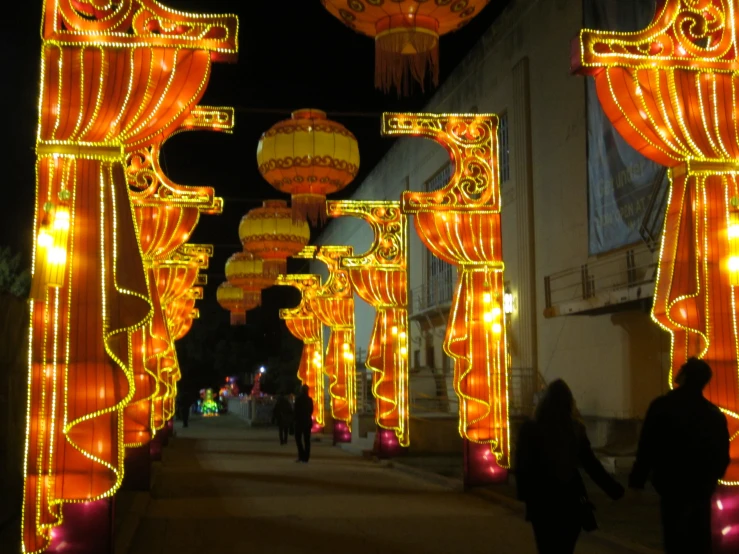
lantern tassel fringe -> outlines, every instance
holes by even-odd
[[[326,197],[322,195],[310,194],[297,194],[292,196],[292,217],[294,222],[299,223],[307,220],[313,227],[324,224],[326,220]]]
[[[399,96],[409,96],[411,79],[419,83],[423,92],[427,74],[430,70],[434,88],[439,85],[439,45],[438,36],[411,30],[400,33],[390,33],[376,38],[375,45],[375,87],[388,94],[391,88],[395,88]]]

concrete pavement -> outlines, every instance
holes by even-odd
[[[279,554],[324,554],[332,552],[350,552],[354,554],[450,554],[463,553],[535,554],[532,533],[519,512],[352,455],[331,446],[328,438],[314,445],[310,464],[296,464],[294,442],[280,447],[275,429],[252,429],[234,417],[191,420],[190,429],[177,428],[177,436],[166,450],[164,462],[159,468],[148,505],[140,494],[121,499],[122,516],[117,554],[172,554],[264,552]],[[632,551],[603,542],[592,536],[584,536],[578,547],[577,554],[625,554]]]

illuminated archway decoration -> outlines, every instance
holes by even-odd
[[[736,91],[739,68],[739,53],[736,41],[737,1],[706,0],[699,2],[668,0],[660,6],[651,25],[641,32],[625,33],[583,30],[573,45],[573,71],[593,75],[599,100],[610,121],[629,144],[648,158],[669,168],[670,189],[655,287],[652,319],[672,336],[670,386],[677,370],[691,355],[709,362],[715,374],[704,395],[722,409],[728,420],[731,437],[732,464],[725,477],[725,484],[739,485],[739,386],[736,287],[739,283],[739,136],[737,130]]]
[[[278,276],[274,285],[292,286],[301,292],[301,302],[296,308],[280,310],[280,318],[284,320],[288,329],[292,335],[303,342],[303,348],[298,373],[298,377],[302,384],[309,386],[309,393],[314,402],[313,420],[314,420],[313,432],[318,432],[325,426],[324,411],[324,387],[323,324],[311,310],[310,303],[306,297],[306,291],[312,290],[314,294],[319,292],[321,288],[321,279],[320,275],[289,274]]]
[[[303,293],[309,304],[310,309],[322,323],[331,329],[324,364],[324,370],[329,379],[329,393],[331,400],[331,409],[334,422],[334,441],[339,442],[348,442],[350,437],[352,417],[356,410],[356,382],[354,306],[353,292],[348,272],[340,266],[342,258],[353,255],[353,251],[351,246],[308,246],[294,257],[320,260],[328,266],[328,278],[320,289],[305,289]]]
[[[458,278],[443,349],[454,361],[454,387],[459,399],[459,431],[465,442],[465,481],[469,486],[506,478],[509,464],[508,378],[503,310],[504,287],[500,217],[501,206],[497,167],[497,116],[487,114],[464,115],[446,114],[401,114],[387,113],[383,115],[382,134],[388,136],[417,136],[434,140],[446,149],[454,168],[450,182],[440,190],[425,193],[405,191],[402,198],[402,212],[415,215],[415,227],[421,240],[434,255],[458,268]]]
[[[354,289],[361,298],[376,309],[377,313],[367,354],[366,365],[373,373],[373,392],[376,402],[376,420],[379,430],[375,451],[383,456],[398,452],[398,445],[406,448],[409,444],[408,341],[407,284],[408,280],[407,263],[408,242],[407,231],[407,219],[400,209],[400,203],[396,201],[347,201],[328,201],[327,210],[330,217],[351,216],[361,218],[369,223],[374,233],[374,241],[368,252],[363,255],[341,258],[341,268],[348,270]]]
[[[113,3],[88,0],[45,0],[44,7],[42,63],[37,142],[37,190],[34,228],[33,285],[29,362],[29,409],[25,460],[22,546],[25,552],[42,552],[49,544],[51,528],[60,524],[62,503],[90,502],[110,497],[122,483],[124,458],[123,411],[135,391],[130,354],[132,335],[150,321],[152,311],[126,183],[124,164],[126,153],[153,143],[180,127],[204,93],[213,61],[234,59],[237,51],[237,18],[233,16],[195,16],[167,9],[154,0],[121,0]]]

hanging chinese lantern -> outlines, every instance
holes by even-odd
[[[249,302],[243,289],[235,286],[227,282],[223,282],[217,290],[217,300],[219,305],[231,313],[230,321],[232,326],[245,325],[246,321],[246,311],[250,310],[258,306]]]
[[[274,280],[264,274],[263,261],[249,252],[239,252],[232,255],[227,261],[225,267],[226,278],[231,285],[241,288],[244,291],[246,299],[257,306],[261,305],[261,291],[265,288],[271,286]]]
[[[375,86],[387,93],[392,86],[400,93],[409,94],[409,78],[418,82],[423,90],[426,77],[430,71],[434,86],[438,86],[439,76],[439,38],[464,26],[486,6],[490,0],[322,0],[324,7],[347,26],[356,32],[375,38]]]
[[[325,112],[313,109],[304,109],[293,112],[291,119],[279,122],[261,136],[257,151],[257,160],[260,173],[275,189],[292,195],[293,218],[297,221],[308,219],[314,225],[325,220],[325,197],[344,188],[356,177],[360,163],[357,141],[353,134],[342,125],[328,119]]]
[[[245,250],[263,261],[264,275],[271,277],[286,273],[287,258],[301,251],[310,239],[310,229],[306,221],[294,221],[286,201],[278,200],[269,200],[264,202],[262,207],[251,210],[242,218],[239,228],[239,235]]]

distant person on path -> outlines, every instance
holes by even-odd
[[[191,400],[191,396],[185,391],[180,391],[180,392],[177,398],[178,408],[179,414],[180,412],[180,417],[183,423],[183,427],[186,428],[189,426],[189,418],[192,404]]]
[[[282,392],[278,397],[274,408],[272,420],[277,424],[279,431],[280,444],[283,445],[287,444],[290,427],[293,423],[293,408],[289,400]]]
[[[311,432],[313,423],[312,419],[313,409],[313,401],[309,395],[309,386],[303,385],[300,392],[295,401],[294,418],[295,416],[295,437],[298,450],[298,458],[295,462],[308,463],[310,456],[310,444]]]
[[[675,380],[677,388],[654,400],[648,410],[643,426],[635,462],[629,480],[629,487],[642,490],[649,476],[661,499],[661,511],[664,547],[667,554],[710,554],[712,550],[711,513],[711,498],[730,463],[729,444],[730,440],[726,418],[720,410],[703,396],[703,390],[712,378],[712,371],[707,362],[691,357],[682,367]]]
[[[591,531],[597,528],[592,506],[588,500],[585,486],[578,468],[582,467],[601,489],[613,499],[620,499],[624,494],[624,488],[610,476],[593,453],[584,425],[580,419],[572,393],[565,381],[557,380],[549,385],[537,407],[534,420],[524,423],[519,432],[515,463],[518,498],[526,503],[526,519],[532,523],[537,549],[540,554],[573,554],[581,530]]]

